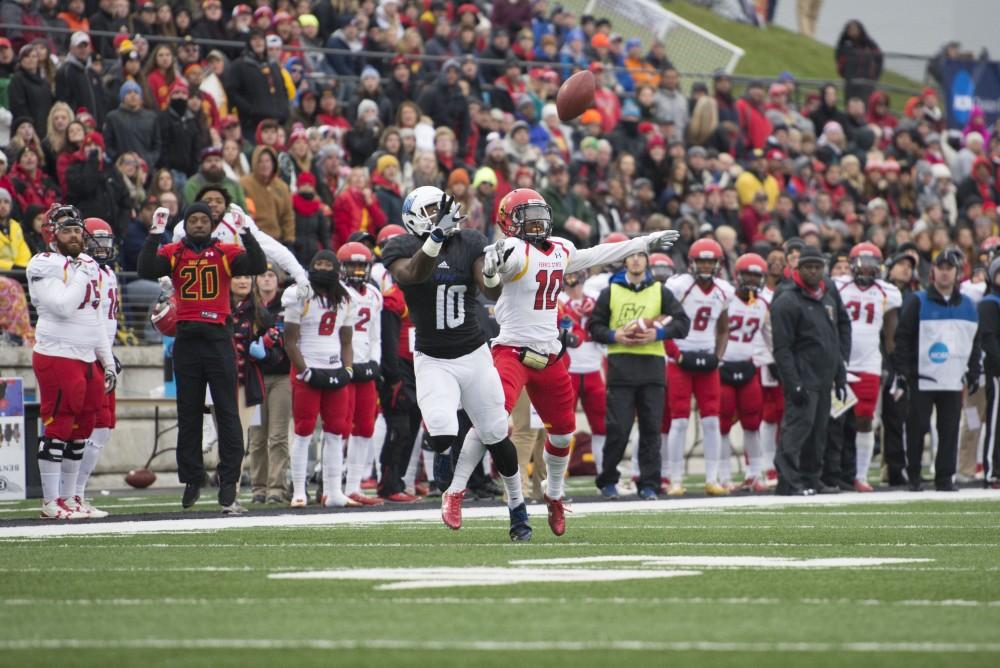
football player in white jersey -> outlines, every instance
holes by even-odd
[[[737,288],[728,309],[729,325],[729,339],[720,368],[721,393],[720,408],[720,427],[722,438],[722,451],[720,463],[720,479],[725,484],[732,479],[729,471],[732,450],[729,434],[737,416],[743,431],[743,446],[749,465],[742,487],[756,493],[766,492],[768,488],[764,474],[765,465],[759,439],[759,432],[763,408],[763,398],[758,367],[761,363],[764,349],[764,331],[768,324],[768,304],[757,296],[763,286],[767,268],[766,260],[754,253],[748,253],[738,258],[734,268],[737,279]]]
[[[882,253],[874,244],[864,242],[853,247],[849,255],[852,275],[835,280],[842,301],[851,321],[852,343],[847,372],[859,378],[849,384],[858,401],[853,408],[856,424],[856,473],[853,488],[858,492],[872,492],[873,488],[867,480],[874,449],[873,419],[880,391],[882,364],[880,341],[883,334],[888,355],[892,354],[899,310],[902,304],[902,295],[895,286],[881,279]]]
[[[83,221],[86,232],[86,251],[98,263],[101,302],[99,308],[100,318],[106,329],[109,344],[113,347],[117,332],[117,320],[121,299],[117,278],[112,265],[117,254],[114,235],[109,223],[99,218],[88,218]],[[116,411],[115,392],[105,393],[92,434],[87,441],[77,480],[76,496],[81,499],[84,510],[94,518],[107,517],[107,512],[93,507],[86,501],[85,492],[89,478],[97,464],[102,451],[109,441],[116,422]],[[115,373],[120,375],[122,366],[115,356]]]
[[[493,359],[503,385],[506,411],[510,414],[522,391],[526,390],[548,433],[543,455],[547,472],[546,490],[543,496],[548,508],[548,522],[555,536],[565,532],[563,486],[575,425],[575,395],[567,367],[559,361],[565,346],[560,339],[558,305],[564,275],[620,260],[634,253],[645,253],[662,246],[668,248],[679,234],[674,231],[662,231],[629,241],[579,249],[565,239],[551,236],[551,209],[536,191],[522,188],[513,190],[502,199],[498,207],[497,224],[507,237],[486,249],[483,271],[487,286],[503,285],[493,315],[501,329],[492,346]],[[454,528],[461,526],[461,503],[470,472],[486,452],[473,428],[466,439],[457,464],[452,484],[443,496],[442,513],[445,523]]]
[[[683,306],[691,321],[691,327],[687,338],[675,341],[680,353],[678,359],[668,362],[668,399],[672,420],[668,440],[667,457],[669,462],[670,496],[683,496],[684,449],[691,406],[691,396],[695,395],[702,422],[706,473],[705,490],[708,495],[719,496],[729,494],[719,483],[718,473],[721,453],[721,438],[719,422],[720,395],[719,360],[724,356],[729,336],[728,308],[734,293],[733,287],[717,276],[723,255],[722,247],[714,239],[705,238],[694,242],[688,252],[690,272],[672,277],[666,284]]]
[[[353,377],[351,387],[351,435],[348,447],[345,494],[362,505],[382,505],[381,499],[366,496],[362,491],[361,482],[371,471],[371,463],[374,459],[374,433],[377,409],[376,382],[380,375],[381,351],[381,316],[383,305],[383,294],[370,277],[374,256],[364,244],[357,242],[347,242],[337,250],[343,277],[357,313],[352,338],[353,364]]]
[[[350,435],[352,416],[350,398],[353,369],[352,333],[356,320],[355,306],[345,285],[341,282],[339,262],[332,251],[322,250],[317,252],[310,264],[309,274],[311,295],[303,300],[296,286],[289,287],[282,295],[285,318],[285,347],[291,363],[292,406],[294,433],[290,454],[293,496],[290,506],[296,508],[307,506],[306,487],[308,450],[317,418],[321,416],[323,423],[322,473],[323,489],[321,504],[328,507],[360,506],[342,492],[343,458],[343,442]]]
[[[81,498],[76,495],[77,478],[87,439],[91,436],[102,401],[102,394],[113,391],[117,381],[114,358],[101,314],[101,273],[98,264],[85,252],[85,228],[79,213],[74,207],[53,205],[43,226],[43,235],[51,250],[34,256],[26,267],[30,296],[38,314],[32,364],[39,390],[44,434],[39,438],[38,459],[43,494],[42,519],[84,519],[90,517]],[[103,375],[94,363],[100,362]]]
[[[607,264],[600,272],[590,276],[584,281],[583,291],[586,296],[596,301],[603,290],[609,287],[611,278],[615,272],[622,268],[623,264],[619,262]],[[612,232],[602,239],[602,243],[608,244],[625,242],[629,240],[628,236],[620,232]]]

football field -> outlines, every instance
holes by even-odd
[[[461,532],[442,526],[435,503],[386,510],[325,512],[257,511],[236,519],[211,513],[161,514],[178,505],[174,494],[110,498],[102,505],[117,513],[158,513],[143,520],[62,524],[23,521],[25,504],[0,504],[0,666],[375,666],[490,666],[747,665],[1000,666],[1000,492],[964,490],[956,495],[893,493],[788,499],[761,497],[577,503],[561,539],[550,534],[541,505],[532,506],[534,539],[529,545],[509,543],[505,507],[471,502]]]

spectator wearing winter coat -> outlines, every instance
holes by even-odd
[[[61,199],[61,194],[56,184],[45,172],[41,167],[41,149],[30,146],[21,149],[15,160],[10,173],[10,180],[13,187],[12,194],[18,206],[17,211],[25,211],[29,205],[38,205],[47,210],[51,205]]]
[[[13,196],[5,189],[0,188],[0,271],[8,271],[15,267],[25,269],[33,254],[26,241],[22,226],[11,215],[13,204]]]
[[[160,157],[161,145],[161,137],[157,127],[157,113],[142,107],[143,100],[141,87],[135,81],[125,81],[119,92],[120,107],[108,114],[103,133],[108,157],[114,161],[122,154],[128,152],[137,152],[149,166],[157,165]]]
[[[378,158],[372,178],[372,187],[380,208],[385,215],[387,224],[402,225],[402,208],[403,200],[398,181],[400,170],[399,160],[394,156],[389,154],[385,154]]]
[[[446,126],[451,128],[456,134],[459,146],[466,146],[471,128],[471,120],[467,102],[458,85],[460,68],[458,59],[448,59],[444,64],[435,84],[427,86],[417,102],[421,110],[433,120],[435,127]]]
[[[201,103],[199,98],[190,99],[188,87],[183,79],[177,79],[171,87],[167,109],[159,113],[158,122],[162,149],[157,167],[165,167],[184,176],[182,180],[175,177],[175,181],[184,181],[198,171],[200,153],[210,142],[208,131],[200,117]]]
[[[226,176],[223,160],[222,148],[208,146],[200,152],[200,166],[199,171],[186,181],[183,191],[183,199],[186,204],[196,201],[196,194],[205,186],[211,184],[218,184],[225,189],[231,200],[242,208],[246,209],[245,195],[242,187],[239,182]]]
[[[105,161],[103,140],[98,133],[90,133],[81,148],[72,153],[65,175],[67,184],[66,199],[74,204],[84,217],[101,217],[110,224],[117,238],[123,238],[132,215],[132,199],[119,171]]]
[[[995,182],[993,165],[985,156],[974,159],[971,175],[962,181],[958,186],[956,197],[958,207],[964,209],[969,202],[977,198],[983,203],[985,208],[987,204],[998,205],[1000,201]]]
[[[773,128],[765,113],[764,103],[765,91],[762,82],[753,81],[748,86],[746,96],[737,101],[736,105],[741,133],[748,149],[762,149],[766,148],[768,138],[772,133]]]
[[[570,186],[568,171],[564,163],[553,160],[549,168],[549,187],[539,192],[551,208],[553,235],[566,237],[578,247],[588,247],[591,243],[591,239],[596,229],[596,221],[589,203],[574,192]]]
[[[83,32],[75,32],[70,39],[70,50],[56,74],[55,87],[55,98],[66,103],[74,110],[87,109],[94,118],[98,126],[102,128],[108,108],[101,82],[100,74],[92,68],[90,54],[91,44],[89,36]]]
[[[352,167],[362,166],[378,148],[382,127],[379,117],[378,105],[373,101],[366,98],[358,104],[358,116],[351,130],[346,134],[344,143],[349,155],[349,161]]]
[[[295,219],[291,202],[291,194],[286,184],[278,177],[277,154],[270,146],[260,145],[253,150],[251,162],[251,174],[244,176],[240,182],[246,195],[248,207],[254,220],[260,229],[275,239],[287,245],[292,245],[295,240]]]
[[[297,179],[298,190],[292,196],[292,204],[295,220],[295,239],[293,251],[298,261],[304,266],[308,266],[317,251],[329,248],[330,237],[330,209],[317,197],[315,176],[309,172],[302,172]]]
[[[281,68],[277,63],[268,60],[264,35],[258,31],[251,31],[247,39],[247,46],[242,56],[230,65],[224,78],[225,90],[229,101],[237,110],[244,136],[248,138],[253,137],[257,127],[262,120],[272,119],[283,125],[289,114],[288,98]]]
[[[545,153],[551,148],[555,149],[563,162],[568,163],[574,151],[574,147],[571,129],[560,121],[555,104],[549,103],[544,106],[542,112],[542,121],[531,132],[531,142]]]
[[[664,72],[660,88],[656,93],[654,99],[655,118],[657,122],[662,123],[669,120],[673,121],[676,129],[677,136],[683,137],[689,118],[689,111],[690,107],[687,99],[679,89],[679,74],[676,69],[671,67]]]
[[[346,187],[337,195],[333,205],[333,230],[332,247],[338,248],[347,241],[349,236],[356,231],[367,232],[375,236],[386,223],[386,218],[370,186],[367,171],[362,167],[351,168]]]
[[[875,82],[880,78],[883,64],[883,54],[878,46],[867,33],[863,25],[858,20],[851,20],[845,26],[837,42],[835,58],[838,72],[845,81],[845,99],[856,97],[867,100],[875,88]]]
[[[357,52],[363,50],[364,44],[359,34],[359,25],[357,19],[351,19],[347,24],[333,33],[327,41],[325,46],[330,49],[336,49],[344,51]],[[364,66],[364,57],[359,55],[339,53],[328,53],[326,57],[329,66],[336,75],[353,77],[360,75]]]
[[[54,98],[49,83],[40,70],[35,45],[25,45],[18,53],[18,66],[11,79],[8,91],[11,113],[14,118],[29,117],[39,134],[43,134],[47,124],[48,114],[54,102]]]

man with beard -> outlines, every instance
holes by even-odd
[[[235,514],[245,511],[236,499],[244,448],[242,431],[237,404],[237,371],[230,304],[230,283],[233,275],[250,276],[261,274],[267,269],[266,257],[242,215],[232,216],[229,223],[234,229],[241,245],[220,243],[211,234],[218,223],[207,203],[197,202],[188,206],[182,226],[186,235],[184,239],[158,248],[158,238],[165,229],[169,213],[162,207],[155,212],[149,236],[139,256],[138,271],[140,277],[151,281],[169,275],[174,288],[177,328],[173,359],[177,391],[178,437],[176,450],[179,478],[186,485],[182,500],[183,508],[191,508],[200,496],[205,477],[202,449],[202,422],[206,385],[211,389],[217,423],[219,450],[219,503],[224,514]]]
[[[229,196],[229,200],[242,208],[246,207],[244,194],[242,186],[236,181],[226,176],[223,166],[222,148],[209,146],[201,151],[200,158],[200,169],[185,184],[183,194],[185,202],[189,203],[197,200],[197,194],[207,185],[215,185],[225,189]]]

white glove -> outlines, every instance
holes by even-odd
[[[245,212],[237,204],[231,204],[228,213],[230,222],[234,230],[237,235],[243,233],[247,228]]]
[[[114,369],[109,368],[104,370],[104,389],[106,394],[110,394],[114,391],[117,384],[117,376]]]
[[[312,368],[307,368],[300,373],[296,375],[296,378],[306,383],[308,383],[312,375]]]
[[[432,238],[438,237],[439,233],[441,237],[449,237],[456,233],[465,219],[461,212],[460,204],[456,202],[453,197],[443,194],[439,204],[439,209],[435,226],[432,232]]]
[[[170,215],[169,210],[165,207],[159,207],[153,212],[152,223],[149,232],[152,235],[162,234],[165,230]]]
[[[159,278],[159,284],[162,294],[166,296],[171,296],[174,292],[174,288],[172,280],[169,276],[163,276]]]
[[[679,237],[679,232],[674,230],[661,230],[650,234],[646,236],[648,250],[652,252],[659,250],[666,250],[672,247],[674,243]]]
[[[492,245],[486,247],[484,255],[483,275],[490,278],[496,276],[499,270],[500,258],[496,246]]]
[[[310,282],[302,282],[300,283],[296,283],[296,294],[297,300],[304,303],[310,300],[314,294]]]

